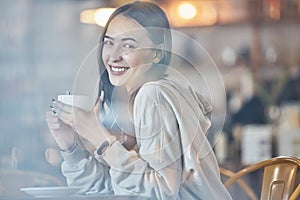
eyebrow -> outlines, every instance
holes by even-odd
[[[133,38],[129,37],[125,38],[122,38],[121,41],[132,41],[138,43],[140,43],[138,41]],[[114,38],[110,36],[106,35],[103,37],[109,39],[114,40]]]
[[[104,38],[115,40],[113,38],[107,35],[105,35]]]
[[[129,38],[122,38],[121,41],[132,41],[138,43],[140,43],[138,41],[133,38],[127,37]]]

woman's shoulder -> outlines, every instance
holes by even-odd
[[[179,81],[168,78],[163,78],[156,81],[148,82],[143,85],[138,92],[136,98],[136,103],[147,104],[159,103],[164,106],[163,102],[167,103],[184,105],[187,104],[193,107],[193,108],[200,107],[203,113],[206,114],[212,111],[211,101],[196,91],[188,84],[184,84]]]
[[[170,80],[162,78],[162,79],[157,80],[144,83],[140,88],[137,94],[136,98],[145,98],[156,99],[161,97],[159,96],[166,94],[166,91],[171,91],[176,90],[175,86],[174,85]]]
[[[136,94],[135,98],[135,102],[138,101],[153,101],[158,99],[159,98],[160,88],[160,82],[159,80],[157,81],[153,81],[144,83],[139,89],[137,93]]]

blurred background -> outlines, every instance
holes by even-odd
[[[224,82],[226,99],[220,96],[222,106],[227,108],[224,125],[216,141],[215,150],[220,164],[232,169],[236,169],[263,159],[279,155],[292,155],[300,158],[300,0],[193,0],[189,1],[173,0],[152,0],[165,10],[175,31],[183,32],[203,46],[218,67]],[[0,91],[1,95],[0,108],[0,167],[2,171],[13,169],[36,172],[54,176],[63,182],[60,171],[61,158],[45,122],[45,114],[51,103],[51,99],[72,89],[76,74],[85,58],[97,45],[102,30],[101,21],[110,10],[104,10],[104,16],[100,8],[114,8],[131,1],[121,0],[0,0]],[[199,66],[205,65],[200,54],[188,43],[179,40],[177,45],[187,54],[199,61]],[[187,74],[190,68],[182,66]]]

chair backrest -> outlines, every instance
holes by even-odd
[[[238,179],[236,182],[240,189],[242,189],[250,200],[258,200],[258,199],[255,193],[251,187],[247,185],[247,184],[244,180]],[[223,182],[224,182],[233,176],[234,176],[235,173],[233,171],[226,169],[222,167],[220,167],[220,172]]]
[[[235,173],[225,181],[224,185],[228,188],[230,185],[238,180],[243,176],[252,172],[262,169],[264,170],[262,180],[262,185],[260,199],[263,200],[286,199],[289,199],[294,189],[295,182],[297,174],[298,168],[300,165],[300,159],[293,157],[289,157],[283,156],[285,157],[278,157],[269,159],[246,167],[239,171]],[[298,196],[293,194],[292,196]]]
[[[297,188],[296,188],[290,197],[290,199],[288,200],[294,200],[299,199],[300,193],[300,184],[298,184]]]

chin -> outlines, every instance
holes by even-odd
[[[113,86],[121,86],[119,84],[114,81],[110,81]]]
[[[114,80],[110,79],[111,84],[114,86],[119,87],[117,86],[122,86],[123,84],[119,81],[118,80]]]

